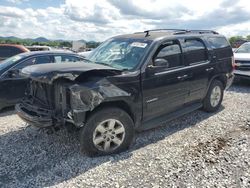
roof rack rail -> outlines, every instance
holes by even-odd
[[[149,32],[165,31],[171,31],[175,33],[180,32],[186,32],[189,30],[181,29],[154,29],[150,30],[147,30],[143,32],[146,33],[146,37],[149,36]]]
[[[218,32],[211,30],[189,30],[189,32],[193,33],[197,33],[202,34],[206,33],[219,34]]]
[[[154,29],[150,30],[147,30],[143,32],[146,33],[145,37],[146,37],[150,36],[150,32],[165,31],[172,31],[174,35],[175,34],[179,34],[192,33],[204,34],[206,33],[219,34],[218,32],[211,30],[195,30],[179,29]],[[140,33],[142,32],[137,32]]]

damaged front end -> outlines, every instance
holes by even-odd
[[[130,94],[114,85],[109,82],[106,78],[108,76],[112,76],[120,74],[120,71],[108,70],[93,70],[77,74],[73,74],[75,79],[68,79],[64,77],[64,73],[53,74],[58,78],[52,81],[54,82],[44,82],[44,75],[40,80],[36,77],[28,76],[31,78],[30,89],[26,92],[26,96],[21,103],[16,105],[16,110],[18,114],[23,120],[32,125],[40,127],[45,127],[65,125],[67,123],[73,124],[77,127],[81,127],[84,126],[86,113],[93,110],[100,104],[110,98],[125,96],[130,96]]]
[[[55,119],[56,111],[54,108],[55,104],[54,99],[55,99],[54,90],[53,86],[48,84],[35,81],[31,81],[30,86],[28,91],[26,91],[26,95],[22,102],[16,105],[16,109],[17,113],[23,120],[32,125],[39,127],[49,127],[51,126],[55,123]]]

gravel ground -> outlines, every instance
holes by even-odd
[[[0,187],[169,187],[250,187],[250,84],[239,84],[233,86],[226,92],[222,107],[219,112],[212,115],[198,110],[169,123],[165,126],[138,134],[134,146],[128,151],[118,155],[94,158],[90,158],[79,152],[77,133],[69,133],[65,130],[61,130],[53,134],[47,134],[46,130],[41,130],[28,126],[17,117],[13,111],[5,111],[0,114]]]

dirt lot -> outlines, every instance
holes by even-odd
[[[242,83],[233,86],[226,92],[222,107],[219,112],[213,114],[197,111],[171,122],[166,126],[138,134],[134,146],[128,151],[119,155],[95,158],[90,158],[79,152],[79,147],[77,133],[69,133],[65,130],[61,130],[52,135],[43,130],[28,126],[15,115],[13,110],[4,111],[0,115],[0,187],[104,187],[185,187],[250,187],[250,84]]]

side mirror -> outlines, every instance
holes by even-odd
[[[154,60],[154,66],[157,67],[169,67],[169,65],[168,61],[162,58],[158,58]]]
[[[18,69],[11,69],[13,70],[9,70],[8,73],[8,77],[10,78],[14,78],[19,76],[20,70]]]

